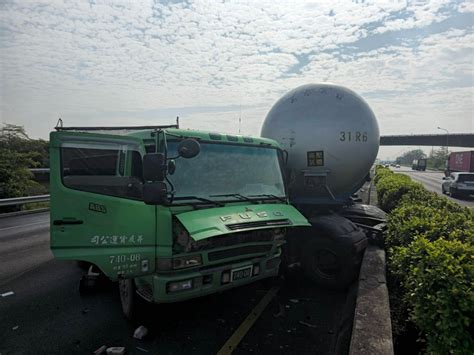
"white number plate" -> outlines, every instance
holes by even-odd
[[[239,268],[232,270],[231,275],[231,282],[247,278],[251,277],[253,269],[253,268],[252,264],[251,266],[247,266]]]

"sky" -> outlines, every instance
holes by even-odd
[[[473,94],[474,56],[474,1],[373,0],[307,1],[172,1],[122,0],[58,1],[0,0],[0,122],[23,125],[32,138],[46,138],[60,116],[67,126],[171,124],[179,115],[181,127],[238,134],[241,116],[241,134],[259,135],[265,116],[276,101],[289,90],[307,83],[330,82],[348,87],[363,96],[377,116],[381,135],[445,133],[436,127],[443,127],[453,133],[474,133]],[[393,158],[414,147],[381,147],[379,158]]]

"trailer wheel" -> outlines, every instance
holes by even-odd
[[[352,281],[356,278],[357,273],[356,266],[348,264],[347,259],[332,240],[327,238],[315,238],[309,240],[304,248],[303,259],[303,266],[306,276],[316,283],[332,289],[342,289],[347,288]]]
[[[139,297],[136,293],[135,283],[133,279],[126,279],[124,280],[119,280],[118,285],[119,283],[119,289],[121,304],[122,309],[123,313],[128,320],[134,320],[137,316]]]

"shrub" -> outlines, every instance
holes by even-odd
[[[473,218],[473,212],[468,207],[464,207],[454,202],[443,196],[441,196],[435,193],[422,188],[423,189],[412,189],[408,191],[402,197],[399,202],[400,205],[409,204],[421,204],[428,207],[431,207],[449,212],[456,212],[463,213],[470,218]]]
[[[474,299],[473,263],[474,253],[474,212],[425,189],[422,185],[411,181],[408,176],[387,172],[388,169],[379,168],[375,179],[380,206],[389,212],[385,242],[388,250],[388,274],[391,285],[391,306],[396,314],[393,320],[395,331],[406,329],[407,321],[413,322],[425,338],[427,352],[437,354],[474,354],[474,344],[470,331],[473,327]],[[404,315],[408,315],[408,319],[399,319]]]
[[[470,244],[454,240],[454,236],[431,242],[423,236],[419,236],[407,247],[398,247],[394,249],[390,259],[390,266],[392,270],[400,279],[405,301],[409,308],[410,318],[426,337],[427,352],[435,354],[472,354],[474,350],[474,344],[470,331],[473,325],[472,321],[474,314],[474,269],[472,261],[474,257],[474,247]]]
[[[374,181],[377,185],[378,180],[386,176],[394,174],[393,173],[391,170],[380,165],[377,165],[375,171],[376,173],[374,179]]]
[[[387,212],[389,212],[397,206],[403,196],[408,193],[415,194],[419,191],[423,191],[423,186],[418,183],[412,182],[409,176],[398,174],[385,174],[376,182],[378,200],[380,207]]]
[[[412,242],[413,236],[423,234],[430,241],[434,241],[445,236],[449,236],[452,239],[473,243],[474,235],[474,219],[472,213],[468,210],[463,210],[450,212],[442,202],[425,205],[425,201],[423,200],[417,204],[412,203],[406,200],[389,214],[387,225],[387,232],[385,238],[385,243],[386,247],[406,246]],[[439,198],[439,200],[448,200],[445,198]]]

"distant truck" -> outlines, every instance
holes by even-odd
[[[446,169],[445,173],[447,177],[451,172],[474,172],[474,151],[465,151],[461,152],[451,152],[446,163]]]
[[[425,158],[419,158],[421,159],[417,159],[413,160],[412,165],[412,170],[425,171],[426,169],[427,163],[427,159]]]

